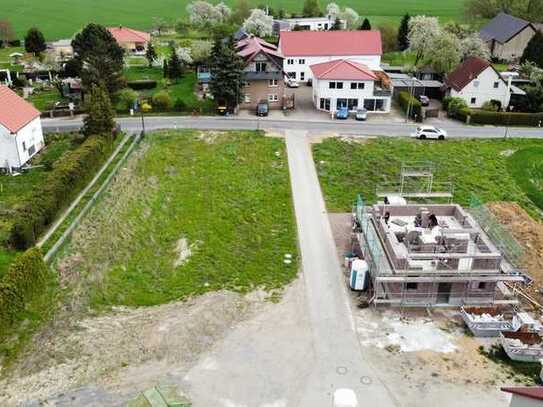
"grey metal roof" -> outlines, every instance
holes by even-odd
[[[480,30],[480,36],[484,41],[495,40],[501,43],[504,43],[508,41],[527,26],[532,24],[530,22],[507,14],[502,12],[497,15],[486,25]]]
[[[393,87],[403,88],[404,87],[412,87],[417,88],[421,87],[428,88],[441,88],[443,84],[439,81],[433,80],[420,80],[416,78],[404,77],[397,77],[395,78],[391,76],[391,80]]]

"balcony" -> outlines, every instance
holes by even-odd
[[[389,89],[378,86],[376,86],[374,87],[373,96],[378,97],[387,97],[392,96],[392,89]]]

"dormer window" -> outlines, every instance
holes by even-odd
[[[268,65],[264,62],[256,62],[256,72],[266,72],[266,65]]]

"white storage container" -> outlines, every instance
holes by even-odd
[[[367,282],[368,276],[367,276],[369,269],[367,262],[363,260],[357,259],[352,262],[351,266],[350,277],[350,285],[351,289],[363,291],[367,288]]]

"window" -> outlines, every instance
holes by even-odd
[[[344,108],[347,107],[347,99],[345,98],[337,98],[336,101],[336,109]]]
[[[26,151],[27,150],[26,146],[26,142],[24,140],[22,143],[23,151]]]
[[[243,84],[244,87],[249,87],[250,85],[250,83],[246,81],[244,81]]]
[[[494,82],[493,86],[495,89],[499,88],[499,81],[495,81],[497,82]]]
[[[329,82],[329,88],[331,89],[335,89],[336,87],[336,82]]]
[[[406,285],[405,285],[407,290],[417,290],[418,288],[418,283],[414,282],[410,282],[412,283],[406,283]]]
[[[358,99],[354,99],[350,98],[351,99],[347,99],[347,106],[350,112],[351,111],[356,110],[358,106]]]
[[[329,88],[332,89],[343,89],[343,82],[329,82]]]
[[[336,82],[336,88],[339,89],[343,89],[343,82]]]
[[[277,94],[269,94],[268,97],[268,101],[271,102],[277,102],[279,99]]]
[[[251,102],[251,98],[250,95],[246,94],[244,96],[244,103],[249,103]]]
[[[361,82],[351,82],[350,85],[350,87],[352,90],[357,89],[364,89],[365,87],[365,83]]]
[[[477,288],[481,290],[487,289],[486,288],[486,282],[478,282]]]
[[[288,77],[294,79],[296,79],[296,72],[288,72]]]
[[[268,65],[264,62],[256,62],[256,72],[266,72],[266,65]]]
[[[320,98],[320,109],[328,111],[330,110],[330,99],[328,98]]]
[[[476,98],[474,97],[472,97],[470,101],[470,103],[473,104],[471,105],[476,104]]]
[[[289,58],[288,60],[287,58],[287,64],[290,65],[294,64],[294,59]]]
[[[305,74],[304,72],[300,72],[300,80],[303,81],[305,80]]]
[[[300,65],[304,65],[305,63],[305,59],[299,59],[298,62]]]
[[[357,83],[355,82],[351,82],[350,87],[352,89],[357,89]]]
[[[278,80],[276,79],[269,79],[269,87],[277,87],[278,85]]]
[[[478,80],[476,80],[473,82],[473,86],[476,88],[478,88],[480,83],[480,81]]]

